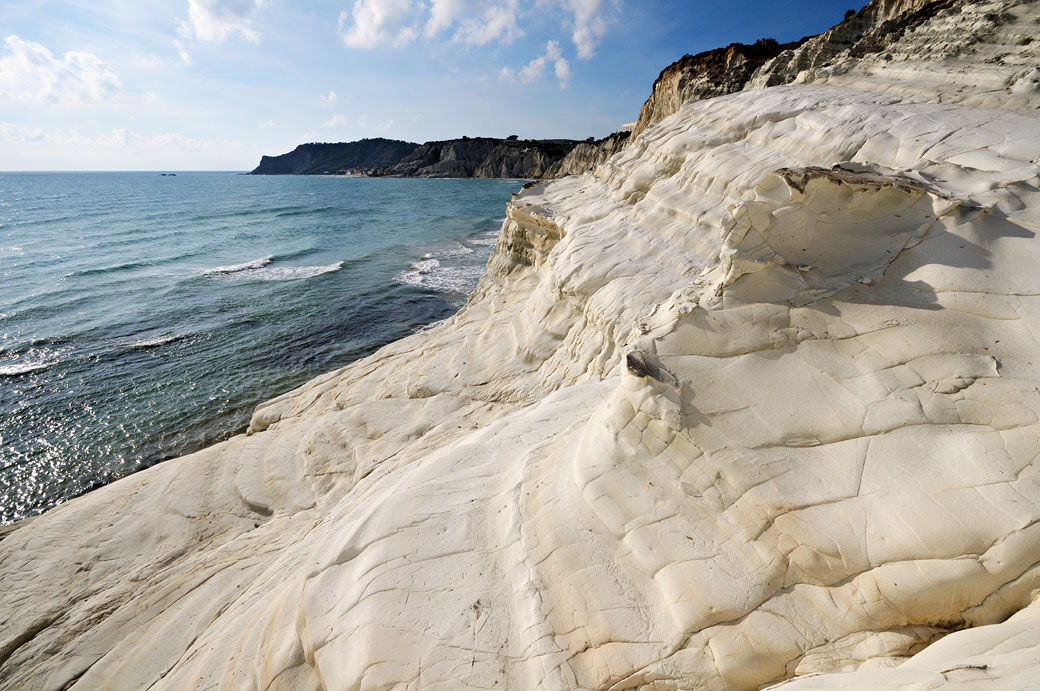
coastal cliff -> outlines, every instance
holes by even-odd
[[[343,174],[354,171],[393,166],[414,152],[420,145],[404,141],[375,138],[346,143],[311,143],[299,145],[291,152],[277,156],[263,156],[259,165],[250,174],[263,175],[296,174],[302,175]]]
[[[485,277],[453,318],[257,407],[247,434],[131,476],[53,509],[0,540],[0,687],[16,689],[653,689],[812,689],[1033,688],[1040,654],[1040,233],[1040,0],[940,3],[878,53],[834,52],[828,65],[800,70],[791,83],[679,104],[587,174],[528,184],[511,199]],[[919,4],[877,0],[865,9],[899,23]],[[780,53],[758,69],[787,70],[796,60]]]
[[[553,179],[569,175],[580,174],[590,171],[622,149],[627,142],[631,134],[627,131],[619,131],[605,138],[598,140],[587,140],[576,145],[569,153],[546,170],[540,177],[547,179]]]
[[[540,178],[555,164],[565,157],[579,142],[571,140],[521,140],[513,138],[464,137],[460,139],[427,142],[422,145],[385,139],[368,139],[350,143],[301,145],[292,152],[275,157],[263,156],[260,165],[250,174],[338,174],[351,173],[371,176],[475,178]]]
[[[807,37],[795,42],[780,44],[775,39],[762,39],[751,45],[737,43],[691,56],[687,55],[664,69],[655,81],[650,96],[641,108],[633,133],[637,135],[653,124],[676,112],[683,103],[690,100],[700,100],[728,94],[742,90],[756,72],[767,60],[801,45],[813,37]]]
[[[442,141],[428,142],[420,147],[411,155],[392,168],[374,172],[378,175],[393,175],[411,177],[540,178],[554,163],[564,157],[578,142],[570,140],[525,140],[476,137]]]
[[[750,45],[738,43],[692,56],[687,55],[662,70],[640,112],[632,134],[638,134],[677,111],[683,103],[753,89],[789,84],[822,81],[836,84],[876,79],[876,89],[900,93],[913,99],[948,100],[1016,111],[1035,111],[1033,96],[1040,77],[1035,44],[1037,25],[1027,3],[977,3],[968,5],[958,0],[889,0],[871,2],[857,12],[849,10],[844,20],[826,32],[783,45],[767,38]],[[576,163],[546,178],[586,172],[618,150],[610,138],[601,152],[585,152],[591,162],[587,167]]]

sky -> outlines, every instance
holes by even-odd
[[[0,170],[250,170],[262,156],[284,153],[305,142],[336,142],[379,136],[418,142],[467,136],[580,139],[605,136],[636,117],[659,71],[684,54],[770,36],[784,42],[823,31],[841,20],[846,9],[860,9],[860,0],[445,0],[0,0]]]

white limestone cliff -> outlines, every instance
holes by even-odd
[[[742,90],[796,83],[818,83],[847,84],[860,89],[867,81],[871,89],[903,94],[916,101],[959,102],[1007,110],[1036,111],[1036,92],[1040,87],[1040,42],[1037,38],[1038,11],[1034,0],[992,0],[972,3],[961,0],[874,0],[822,34],[781,45],[768,38],[751,45],[736,44],[680,59],[662,71],[640,111],[634,135],[672,114],[687,100],[709,98]]]
[[[1040,673],[1040,183],[1040,120],[1017,100],[1014,111],[912,98],[908,89],[850,77],[840,84],[801,83],[688,103],[590,174],[529,185],[512,200],[488,272],[464,309],[451,319],[258,407],[248,434],[139,473],[56,508],[0,540],[0,687],[15,689],[752,689],[783,681],[783,688],[1034,688]]]

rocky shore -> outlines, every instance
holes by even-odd
[[[16,689],[760,689],[1035,688],[1040,658],[1040,77],[1039,0],[876,0],[833,30],[769,57],[732,93],[680,102],[682,78],[661,79],[639,133],[582,153],[592,172],[526,185],[511,201],[486,274],[464,308],[447,321],[257,407],[247,434],[129,477],[60,506],[0,540],[0,687]]]

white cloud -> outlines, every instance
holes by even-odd
[[[575,16],[575,26],[572,38],[577,50],[578,58],[583,59],[589,59],[594,55],[595,49],[603,39],[607,31],[607,23],[600,13],[601,7],[601,0],[570,0]]]
[[[461,15],[468,10],[468,0],[431,0],[430,15],[425,25],[424,32],[428,37],[434,36],[450,27]]]
[[[255,43],[259,42],[261,36],[252,26],[252,17],[266,0],[188,0],[188,20],[180,22],[177,31],[181,38],[187,40],[195,39],[213,43],[220,43],[233,34],[237,34],[247,41]],[[181,49],[181,57],[185,60],[185,52]],[[190,56],[184,61],[190,64]]]
[[[564,58],[560,57],[555,61],[554,68],[555,74],[560,84],[561,88],[566,88],[569,82],[571,75],[571,69],[568,61]]]
[[[182,41],[177,40],[174,42],[176,47],[180,58],[183,64],[190,66],[192,63],[192,58],[190,54]]]
[[[347,46],[352,48],[371,49],[388,44],[398,47],[411,41],[417,36],[415,8],[410,0],[356,0],[351,12],[341,11],[339,18],[339,27],[340,37]]]
[[[69,52],[59,61],[48,48],[11,34],[4,41],[6,55],[0,58],[0,98],[22,101],[31,101],[69,105],[79,105],[104,102],[121,90],[122,85],[118,76],[113,69],[92,54],[83,52]]]
[[[609,26],[613,21],[620,4],[620,0],[614,0],[609,4],[614,8],[612,13],[603,0],[559,0],[565,9],[573,16],[573,25],[572,40],[574,44],[579,58],[584,60],[593,57],[596,49],[606,36]]]
[[[369,49],[389,45],[399,47],[418,39],[420,32],[429,40],[449,33],[451,41],[469,46],[483,46],[495,41],[508,43],[525,34],[520,22],[525,16],[550,14],[570,28],[578,59],[589,59],[606,36],[609,26],[615,19],[622,0],[355,0],[351,10],[341,12],[339,19],[340,34],[347,47]],[[567,72],[566,65],[560,71]]]
[[[563,58],[559,43],[555,41],[549,41],[546,45],[545,52],[532,60],[515,74],[521,83],[528,84],[541,79],[544,75],[548,66],[552,64],[561,88],[566,88],[571,75],[570,65],[567,60]],[[510,81],[514,78],[512,70],[503,67],[499,74],[499,78],[505,81]]]
[[[493,41],[509,42],[524,34],[519,26],[520,0],[429,0],[429,4],[410,0],[356,0],[350,12],[341,12],[339,20],[341,38],[351,48],[371,49],[386,45],[399,47],[419,38],[419,27],[428,39],[450,31],[452,41],[472,46],[485,45]]]
[[[493,2],[474,0],[431,0],[430,15],[425,25],[424,32],[427,37],[432,37],[455,26],[452,40],[468,45],[485,45],[495,40],[510,42],[523,33],[518,24],[519,0],[497,0]]]
[[[0,121],[0,142],[13,143],[29,143],[41,141],[45,139],[45,134],[43,130],[36,126],[25,126],[17,123]]]
[[[327,95],[320,95],[320,102],[322,107],[332,107],[336,105],[338,101],[338,97],[334,91],[330,91]]]
[[[349,123],[348,118],[341,114],[336,114],[323,123],[323,126],[327,128],[340,127],[346,127]]]
[[[272,129],[277,127],[277,123],[273,119],[269,119],[257,125],[257,129],[263,130],[266,129]]]

